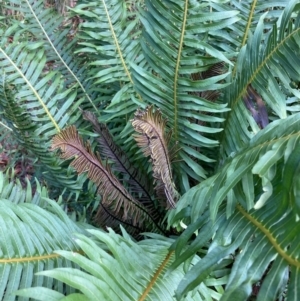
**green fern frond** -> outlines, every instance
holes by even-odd
[[[33,195],[32,188],[27,181],[27,187],[24,191],[20,183],[14,183],[9,178],[13,177],[13,173],[9,172],[5,176],[0,172],[0,206],[1,210],[0,219],[0,234],[1,238],[0,243],[0,275],[1,279],[0,288],[0,296],[1,300],[23,300],[16,297],[15,291],[19,289],[40,285],[46,288],[54,288],[62,293],[73,293],[74,289],[56,280],[50,280],[43,276],[35,276],[35,273],[55,267],[76,267],[76,265],[53,252],[57,249],[63,249],[75,252],[80,252],[80,248],[75,243],[72,237],[74,232],[79,233],[84,233],[83,226],[80,226],[71,221],[57,203],[47,198],[47,191],[37,182],[36,192]]]
[[[221,300],[244,300],[250,295],[252,286],[263,277],[262,289],[258,296],[258,300],[275,300],[287,285],[287,300],[298,300],[294,297],[299,294],[298,288],[294,287],[296,280],[299,276],[299,218],[300,214],[299,197],[299,183],[298,179],[299,167],[300,115],[296,114],[284,119],[274,121],[252,138],[246,147],[227,160],[226,164],[213,176],[192,189],[181,198],[175,211],[168,216],[171,224],[182,220],[190,225],[174,247],[178,256],[173,268],[197,252],[209,239],[213,239],[207,254],[191,271],[183,282],[179,285],[177,293],[178,298],[203,281],[212,267],[233,253],[238,253],[224,294]],[[187,241],[195,231],[199,231],[199,236],[187,251],[182,250],[183,243]],[[286,274],[290,268],[290,283],[286,279]],[[267,288],[275,286],[271,293]],[[209,207],[211,218],[207,217]]]
[[[213,113],[214,123],[220,123],[223,118],[214,116],[226,111],[225,105],[207,100],[198,96],[200,92],[222,89],[226,84],[224,80],[228,74],[226,73],[195,81],[192,77],[194,73],[207,71],[215,64],[221,61],[232,64],[224,53],[211,46],[205,38],[209,31],[212,35],[216,29],[225,28],[238,20],[236,11],[229,11],[224,14],[210,12],[210,7],[208,3],[199,4],[195,2],[184,1],[174,2],[149,0],[145,2],[146,9],[141,12],[141,21],[144,27],[141,42],[141,46],[146,60],[151,69],[149,71],[136,64],[132,64],[132,71],[136,89],[146,102],[157,106],[168,119],[168,123],[173,132],[173,139],[178,142],[181,149],[177,159],[181,160],[177,170],[183,170],[182,174],[186,174],[192,178],[200,180],[206,177],[206,173],[199,161],[210,161],[203,149],[216,147],[219,143],[213,138],[213,134],[221,131],[218,125],[206,125],[206,112]],[[185,178],[180,178],[180,182],[184,183],[185,188],[190,187]]]
[[[290,1],[281,16],[278,22],[273,27],[265,41],[263,33],[264,29],[263,18],[261,18],[254,33],[253,37],[248,39],[248,44],[240,52],[237,63],[237,72],[236,77],[232,83],[226,90],[225,98],[228,102],[231,109],[227,116],[221,138],[222,152],[223,154],[221,160],[240,149],[259,131],[259,127],[250,113],[244,105],[243,98],[247,93],[248,86],[250,85],[255,89],[272,112],[275,118],[287,118],[286,95],[299,95],[298,90],[292,88],[292,83],[300,79],[298,53],[298,38],[300,27],[300,21],[299,8],[296,1]],[[237,138],[233,141],[230,137]]]
[[[279,18],[283,10],[291,0],[276,1],[252,0],[238,1],[240,0],[234,0],[223,3],[215,2],[210,3],[212,10],[222,13],[226,11],[234,9],[239,12],[239,20],[233,24],[228,26],[226,30],[221,29],[210,36],[210,41],[215,47],[223,49],[229,52],[234,53],[245,45],[247,44],[248,39],[253,33],[261,17],[264,19],[264,39],[268,36],[269,31]],[[235,74],[235,68],[233,72]]]
[[[81,124],[83,120],[80,115],[79,106],[83,108],[92,108],[98,112],[95,106],[97,102],[94,98],[95,94],[90,91],[85,68],[81,58],[75,58],[73,53],[76,46],[76,39],[68,40],[68,34],[69,28],[63,28],[62,22],[63,18],[52,9],[46,8],[44,1],[25,1],[11,1],[9,8],[12,11],[17,10],[24,22],[14,23],[1,32],[2,36],[0,48],[1,82],[0,92],[2,97],[0,105],[4,109],[2,115],[12,127],[18,141],[31,152],[41,166],[49,185],[67,187],[78,194],[83,184],[84,178],[75,178],[71,171],[61,167],[59,160],[48,152],[49,144],[52,136],[58,132],[69,123]]]
[[[101,1],[96,1],[85,4],[78,4],[73,10],[74,14],[78,15],[85,20],[80,27],[79,37],[81,46],[76,52],[85,53],[90,59],[89,67],[91,68],[90,77],[93,81],[94,90],[101,84],[103,91],[106,86],[110,88],[109,95],[112,99],[107,106],[102,119],[106,122],[112,119],[119,118],[119,116],[129,116],[137,109],[137,104],[131,101],[132,94],[136,94],[133,89],[133,80],[130,68],[132,62],[140,63],[144,60],[140,50],[139,39],[140,32],[139,25],[139,19],[137,14],[131,15],[125,2],[118,0],[105,0]],[[139,103],[142,99],[135,99]]]
[[[257,282],[259,289],[257,300],[277,300],[284,297],[288,301],[297,301],[300,292],[298,285],[300,263],[299,258],[299,225],[297,217],[285,201],[281,202],[285,194],[281,189],[276,188],[269,203],[261,209],[248,211],[238,204],[236,212],[228,220],[223,206],[214,226],[216,231],[213,235],[213,240],[206,256],[187,273],[185,278],[179,285],[176,293],[178,300],[189,291],[204,281],[208,273],[225,259],[234,254],[235,259],[222,300],[232,300],[243,301],[250,297]],[[182,252],[174,264],[173,268],[194,254],[194,248]],[[203,241],[199,240],[197,245],[200,249],[203,245]],[[199,231],[207,231],[206,227],[200,226]],[[280,187],[280,180],[276,179],[277,187]]]
[[[180,212],[184,207],[191,206],[191,221],[195,222],[200,214],[205,210],[205,206],[209,203],[212,219],[215,219],[220,204],[227,198],[227,215],[230,216],[234,211],[238,201],[248,210],[263,207],[265,203],[269,202],[268,198],[272,195],[273,186],[272,181],[276,173],[281,173],[276,167],[283,159],[287,164],[295,151],[298,155],[297,149],[299,145],[300,126],[299,113],[285,119],[274,121],[265,129],[260,131],[249,143],[246,147],[227,160],[226,164],[213,176],[191,189],[182,198],[179,202],[176,210],[171,213],[170,220],[171,223],[176,221],[176,214]],[[253,183],[257,183],[259,178],[261,178],[261,184],[258,192]],[[285,176],[282,172],[282,182],[286,183]],[[202,202],[194,202],[195,198],[203,200]],[[294,164],[291,168],[297,168]]]
[[[64,88],[68,88],[72,87],[74,91],[76,91],[78,100],[82,98],[85,103],[96,112],[98,111],[94,103],[93,96],[89,90],[89,84],[86,80],[87,74],[87,70],[82,67],[82,58],[73,56],[73,53],[77,43],[76,38],[69,36],[71,30],[68,26],[64,26],[64,19],[61,15],[56,13],[53,8],[47,8],[45,2],[41,0],[36,1],[32,0],[23,0],[20,6],[20,1],[10,1],[10,4],[16,4],[10,7],[11,11],[18,10],[21,14],[25,21],[20,25],[22,29],[27,31],[36,39],[44,44],[47,61],[47,66],[50,70],[54,69],[60,72],[64,78]]]
[[[132,241],[126,232],[123,230],[123,237],[116,234],[111,230],[106,235],[98,231],[91,230],[90,232],[93,236],[93,240],[82,235],[78,235],[76,241],[87,257],[78,254],[65,251],[57,251],[57,253],[80,266],[85,272],[70,268],[58,269],[42,272],[39,274],[46,276],[52,277],[69,284],[81,292],[82,300],[105,300],[109,301],[150,300],[174,300],[174,291],[179,281],[184,275],[183,267],[181,266],[170,274],[166,274],[167,269],[174,260],[174,253],[167,251],[173,240],[164,238],[158,235],[151,235],[152,239],[147,239],[138,243]],[[218,287],[226,282],[226,276],[218,279],[209,278],[207,285],[203,284],[196,290],[183,299],[187,301],[200,300],[219,300],[222,291]],[[18,295],[33,296],[39,300],[44,299],[36,293],[44,293],[38,288],[34,288],[24,291],[18,291]],[[100,248],[96,242],[101,242],[107,244],[108,252]],[[53,300],[58,300],[60,296],[56,296],[52,292]],[[195,264],[200,260],[196,256],[192,263]],[[130,264],[132,259],[134,259],[134,264]],[[71,297],[76,295],[68,295]]]
[[[39,77],[45,65],[46,61],[45,53],[43,47],[38,43],[28,43],[10,44],[4,49],[5,38],[3,38],[2,48],[0,48],[1,83],[0,90],[1,100],[0,105],[3,110],[2,116],[6,119],[9,125],[13,128],[16,139],[21,143],[39,159],[42,164],[48,168],[48,173],[45,173],[45,178],[52,182],[55,173],[54,186],[63,184],[67,186],[72,187],[75,191],[80,189],[79,181],[76,183],[73,175],[68,174],[67,170],[59,167],[59,162],[55,156],[49,154],[48,148],[51,136],[60,131],[60,128],[66,125],[69,110],[75,110],[79,103],[73,103],[75,95],[71,89],[63,91],[60,85],[60,75],[54,72],[49,72],[43,79],[39,81]],[[57,104],[63,98],[67,101],[60,108]],[[62,183],[57,182],[58,178]]]

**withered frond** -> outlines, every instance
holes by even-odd
[[[150,156],[152,164],[154,181],[155,181],[155,190],[159,198],[167,199],[169,206],[174,207],[179,196],[172,179],[172,175],[171,164],[168,149],[168,145],[170,137],[165,134],[166,124],[167,120],[162,117],[160,110],[152,111],[152,106],[143,111],[139,109],[135,114],[132,124],[136,132],[139,132],[134,137],[138,145],[142,150],[145,156]]]
[[[108,207],[112,213],[124,221],[130,220],[133,226],[143,227],[145,223],[157,224],[148,211],[147,208],[133,198],[130,194],[114,175],[112,173],[109,166],[103,164],[99,155],[95,155],[92,151],[89,143],[84,144],[83,139],[79,136],[75,126],[70,126],[62,131],[53,138],[51,150],[55,150],[60,148],[62,152],[60,156],[63,159],[69,159],[74,158],[71,164],[79,174],[86,172],[89,179],[96,184],[98,188],[98,192],[102,197],[102,202],[103,206]],[[157,226],[158,231],[161,232],[160,226]],[[101,207],[97,210],[101,211]],[[99,211],[97,216],[99,217]]]
[[[84,119],[88,120],[93,126],[94,131],[100,135],[97,140],[99,147],[99,152],[102,159],[108,159],[113,162],[111,167],[112,171],[115,171],[123,175],[123,182],[121,178],[120,182],[127,187],[129,191],[137,200],[141,202],[150,210],[154,212],[155,210],[153,201],[151,197],[151,192],[147,179],[146,175],[141,173],[140,171],[133,166],[124,152],[115,142],[107,127],[104,123],[99,123],[96,116],[91,112],[83,111],[83,115]]]

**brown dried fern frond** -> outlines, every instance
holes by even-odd
[[[149,181],[146,175],[136,168],[134,166],[129,159],[122,149],[116,144],[113,138],[106,125],[102,123],[98,122],[97,117],[91,112],[87,111],[83,111],[83,115],[84,119],[88,120],[93,126],[94,131],[100,136],[97,139],[99,147],[99,152],[102,159],[112,161],[111,167],[112,171],[123,175],[121,182],[128,190],[132,196],[144,205],[154,214],[156,210],[155,211],[154,203],[151,196],[152,194],[151,187],[148,186]]]
[[[102,204],[111,211],[113,215],[118,216],[121,220],[125,221],[129,220],[133,226],[144,227],[146,221],[150,224],[152,229],[155,223],[158,232],[162,232],[160,227],[156,223],[145,207],[133,198],[130,194],[114,175],[112,173],[109,166],[103,164],[99,155],[95,155],[92,151],[89,143],[84,144],[83,140],[78,133],[75,126],[70,126],[62,131],[53,138],[51,150],[61,149],[62,152],[60,156],[63,159],[69,159],[74,158],[71,164],[79,174],[86,172],[89,179],[96,184],[98,188],[98,192],[102,197]],[[96,217],[100,218],[101,207],[99,207]]]
[[[167,120],[162,117],[160,110],[153,111],[152,106],[143,111],[139,109],[135,114],[132,124],[136,132],[139,132],[134,137],[138,145],[142,150],[145,156],[150,156],[151,158],[156,193],[160,198],[167,199],[169,206],[174,207],[179,197],[179,196],[172,178],[172,173],[168,147],[170,136],[165,134],[166,124]]]

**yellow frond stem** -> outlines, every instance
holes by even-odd
[[[243,209],[241,205],[237,205],[237,208],[242,215],[243,215],[253,224],[265,235],[275,249],[281,257],[285,259],[289,264],[298,268],[300,268],[300,261],[292,257],[283,249],[282,249],[280,245],[272,234],[269,229],[268,229],[260,222],[254,217]]]

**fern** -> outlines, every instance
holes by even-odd
[[[217,47],[225,50],[231,53],[236,53],[237,49],[239,50],[247,44],[249,37],[251,37],[261,18],[264,20],[264,26],[263,39],[265,39],[273,25],[275,24],[282,13],[283,9],[289,4],[290,0],[276,1],[268,1],[267,3],[264,1],[255,1],[247,0],[242,2],[235,0],[230,1],[230,7],[227,3],[213,2],[210,4],[213,11],[220,12],[220,13],[228,10],[235,9],[239,11],[239,20],[228,27],[231,29],[226,31],[221,29],[210,36],[210,42],[214,44]],[[233,75],[236,70],[236,65],[233,70]]]
[[[263,282],[256,300],[274,300],[282,294],[283,288],[287,286],[287,300],[297,300],[298,290],[294,285],[297,280],[299,267],[298,256],[298,225],[297,221],[299,212],[298,199],[298,182],[294,177],[298,170],[299,153],[298,148],[299,114],[274,121],[268,126],[251,137],[246,135],[249,130],[242,132],[246,122],[240,120],[241,127],[233,126],[232,122],[242,114],[236,107],[242,108],[243,104],[239,103],[233,110],[227,121],[228,127],[224,129],[241,133],[241,140],[235,140],[235,144],[224,144],[234,153],[230,153],[223,165],[215,175],[192,189],[182,198],[176,210],[169,216],[171,224],[183,218],[194,231],[204,229],[205,223],[198,223],[199,216],[204,216],[208,205],[216,233],[208,253],[199,264],[194,267],[197,277],[192,270],[178,287],[177,296],[179,298],[196,285],[204,280],[209,270],[229,254],[237,252],[237,256],[222,300],[244,300],[251,294],[253,285],[263,277]],[[196,249],[184,251],[176,247],[179,257],[173,267],[194,254]],[[283,13],[281,20],[287,27],[289,15],[298,7],[290,4]],[[199,235],[197,247],[201,247],[205,233]],[[273,26],[274,33],[270,33],[269,39],[277,37],[277,27]],[[289,34],[291,38],[298,25],[296,20],[294,29],[290,26]],[[289,64],[282,63],[282,68],[289,68]],[[290,279],[287,283],[286,276],[289,270]],[[189,214],[182,214],[189,207]],[[285,33],[279,34],[280,37],[285,38]],[[226,200],[226,206],[220,205]],[[245,56],[249,49],[245,48]],[[257,34],[261,25],[258,24]],[[270,82],[274,79],[269,75]],[[277,98],[284,104],[283,99]],[[186,242],[187,236],[182,237]],[[266,40],[268,46],[270,40]],[[269,289],[272,285],[272,293]],[[286,111],[281,110],[283,115]],[[285,31],[286,27],[280,30]]]
[[[64,292],[73,293],[74,289],[55,280],[48,279],[43,276],[36,277],[35,273],[55,267],[77,267],[73,263],[57,255],[53,250],[60,249],[65,249],[74,252],[80,252],[80,248],[77,246],[72,238],[74,232],[81,233],[86,233],[83,226],[75,223],[65,214],[58,204],[48,198],[48,194],[45,188],[36,183],[36,192],[32,195],[32,187],[28,181],[26,190],[23,189],[20,183],[15,183],[8,179],[14,175],[0,173],[0,205],[1,209],[0,220],[1,227],[0,258],[0,271],[1,277],[0,292],[1,300],[16,300],[14,292],[18,289],[39,285]]]
[[[90,76],[93,80],[93,90],[99,91],[99,84],[105,96],[106,92],[109,97],[113,96],[106,108],[102,119],[106,122],[114,118],[119,118],[119,116],[127,116],[127,120],[131,113],[135,111],[137,107],[136,103],[130,101],[132,97],[136,98],[136,102],[141,102],[137,95],[134,95],[133,84],[133,80],[130,68],[131,62],[141,63],[143,59],[138,41],[139,35],[139,19],[131,16],[128,12],[125,1],[115,0],[108,1],[97,1],[78,5],[73,9],[73,13],[87,20],[81,25],[79,37],[81,46],[76,52],[85,53],[91,57],[89,65],[92,71]]]
[[[6,125],[14,131],[19,141],[33,153],[44,168],[49,184],[54,180],[71,192],[79,193],[86,176],[78,177],[49,151],[50,141],[54,141],[54,148],[61,148],[63,159],[73,159],[72,164],[79,173],[86,174],[97,187],[88,182],[84,187],[92,199],[97,189],[101,197],[100,204],[89,201],[87,216],[92,216],[95,209],[102,226],[111,225],[117,232],[120,223],[141,240],[135,243],[124,229],[121,236],[111,230],[86,232],[69,220],[54,203],[38,210],[42,216],[59,216],[57,225],[69,224],[69,229],[81,232],[75,240],[79,247],[58,245],[56,253],[75,263],[70,269],[58,264],[58,269],[40,272],[55,279],[58,288],[54,292],[47,284],[18,292],[25,297],[61,299],[154,300],[247,300],[298,300],[299,259],[299,138],[299,69],[299,4],[297,0],[273,1],[169,1],[161,0],[132,1],[110,0],[80,1],[71,11],[70,18],[63,18],[53,11],[44,9],[44,1],[12,1],[7,6],[14,14],[14,18],[1,23],[0,66],[1,115]],[[45,226],[25,205],[5,202],[8,209],[2,214],[16,223],[27,223],[14,215],[34,216],[34,225],[46,233],[58,234],[60,230]],[[5,183],[6,198],[13,200],[18,191],[12,183]],[[157,234],[147,234],[151,239],[142,239],[142,230],[171,234],[173,238],[164,238]],[[6,282],[5,293],[23,287]],[[12,244],[22,241],[22,232],[15,232]],[[167,213],[168,229],[164,217],[166,210],[165,201],[174,208]],[[20,193],[22,200],[32,201],[29,191]],[[11,237],[9,231],[18,231],[6,225],[8,242]],[[63,282],[77,290],[66,292]],[[81,136],[87,137],[91,144],[85,145]],[[151,186],[151,168],[154,176],[154,190]],[[177,153],[167,149],[178,144]],[[100,156],[94,153],[98,143]],[[135,137],[142,151],[135,145]],[[81,248],[81,254],[72,252]],[[161,114],[152,108],[159,108]],[[39,203],[39,196],[33,199]]]
[[[276,118],[287,118],[286,97],[286,91],[288,95],[298,95],[297,91],[291,88],[291,82],[299,80],[299,74],[296,68],[290,64],[291,61],[297,62],[296,54],[293,49],[298,49],[297,42],[299,30],[299,21],[298,6],[295,6],[296,1],[290,1],[283,13],[277,24],[274,24],[266,39],[263,34],[264,26],[263,19],[261,18],[254,33],[253,37],[248,40],[248,44],[240,52],[236,66],[237,72],[232,84],[227,88],[226,95],[231,110],[226,119],[221,139],[223,155],[227,156],[243,147],[244,141],[248,141],[258,130],[258,125],[254,122],[252,117],[245,107],[242,99],[246,92],[249,84],[258,91]],[[230,140],[231,135],[239,137],[233,144]],[[292,18],[293,11],[298,15]],[[250,122],[250,130],[247,128]],[[261,41],[265,39],[264,43]]]
[[[148,1],[144,2],[147,8],[141,15],[141,21],[144,26],[141,42],[143,53],[151,69],[149,71],[136,65],[132,65],[136,89],[148,103],[154,104],[160,108],[162,112],[168,119],[169,125],[173,132],[173,139],[178,142],[180,149],[178,155],[179,165],[177,170],[181,185],[181,189],[187,189],[189,185],[186,176],[199,180],[206,177],[206,172],[200,164],[201,161],[211,162],[209,158],[205,156],[205,152],[198,152],[194,149],[217,147],[218,143],[211,134],[221,131],[218,127],[207,126],[202,122],[206,121],[204,112],[219,114],[225,111],[225,106],[220,103],[209,101],[201,97],[197,97],[198,92],[220,89],[227,85],[221,81],[227,77],[226,73],[205,79],[193,80],[190,76],[196,72],[205,71],[221,60],[231,64],[224,54],[211,46],[202,39],[208,32],[213,32],[216,28],[225,27],[237,21],[236,12],[232,11],[225,14],[209,14],[208,19],[205,15],[210,9],[209,4],[200,6],[195,2],[181,1],[180,3]],[[214,122],[222,122],[221,117],[214,116]],[[173,10],[177,14],[170,14]]]
[[[123,300],[149,300],[147,299],[159,300],[161,295],[166,300],[174,300],[173,294],[179,280],[184,274],[182,266],[178,268],[171,274],[166,274],[167,269],[174,259],[174,254],[168,250],[172,240],[153,234],[147,239],[139,243],[133,242],[126,232],[123,230],[123,236],[118,235],[110,230],[107,235],[99,231],[91,230],[89,231],[93,236],[94,240],[82,235],[78,235],[76,241],[80,247],[84,251],[88,258],[81,255],[65,251],[58,251],[58,254],[69,260],[71,260],[83,268],[85,272],[70,268],[56,269],[39,273],[42,275],[54,278],[69,284],[79,290],[82,294],[71,294],[67,296],[70,298],[79,298],[79,300]],[[218,286],[226,281],[226,276],[218,280],[211,279],[207,279],[207,285],[203,284],[196,290],[188,295],[184,300],[206,300],[219,299],[222,289]],[[63,296],[53,291],[30,288],[30,289],[18,291],[18,295],[22,296],[33,297],[39,300],[45,300],[51,296],[54,300],[60,300]],[[98,245],[98,242],[106,243],[109,252],[103,251]],[[133,257],[135,261],[134,265],[129,262]],[[194,265],[200,258],[194,258],[193,263]]]
[[[119,219],[132,224],[132,226],[142,229],[144,224],[145,220],[149,220],[154,230],[161,232],[161,228],[157,223],[156,218],[152,216],[152,212],[147,209],[143,204],[134,199],[126,189],[112,173],[108,165],[105,166],[99,156],[96,156],[92,151],[89,144],[84,145],[83,141],[78,135],[76,128],[73,126],[64,130],[58,135],[53,138],[52,145],[53,150],[60,148],[62,151],[61,158],[66,159],[75,158],[71,164],[79,174],[88,171],[88,177],[98,186],[98,191],[102,197],[102,201],[97,213],[101,225],[103,210],[110,212],[114,216],[119,216]]]
[[[18,140],[26,146],[40,161],[45,170],[44,177],[53,185],[64,185],[78,192],[82,184],[82,179],[74,180],[74,175],[60,167],[56,157],[47,154],[51,137],[62,129],[66,124],[78,121],[79,117],[78,106],[95,108],[94,101],[87,91],[88,82],[83,85],[84,71],[80,63],[74,64],[71,55],[76,40],[69,42],[66,36],[68,29],[60,31],[58,27],[63,19],[50,9],[45,9],[43,1],[25,1],[19,7],[19,1],[10,3],[15,5],[10,9],[16,9],[21,12],[24,22],[14,24],[1,32],[2,36],[0,48],[1,82],[0,92],[1,98],[2,116],[9,121],[16,134]],[[52,70],[55,65],[56,71]],[[62,75],[65,80],[61,81]],[[27,136],[30,131],[30,137]]]

